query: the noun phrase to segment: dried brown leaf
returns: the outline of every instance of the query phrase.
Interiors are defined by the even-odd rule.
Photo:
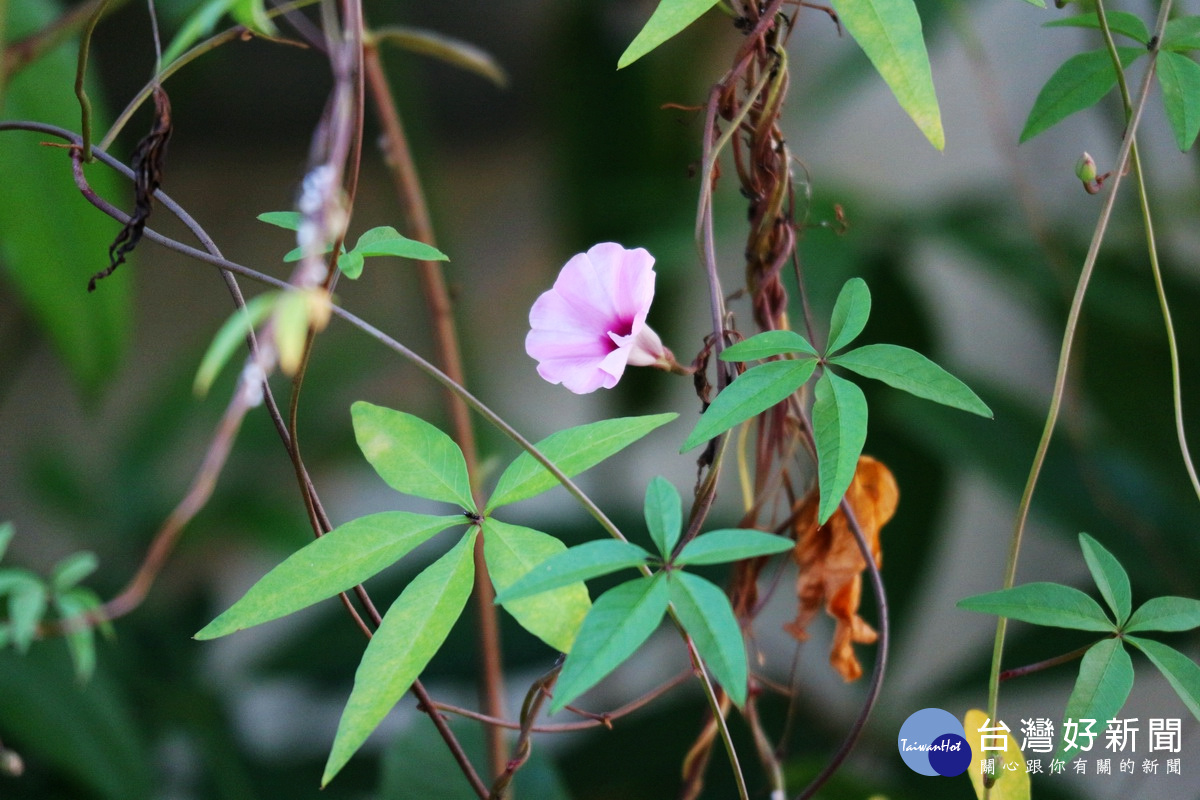
[[[146,223],[153,208],[154,194],[161,184],[167,146],[173,129],[170,102],[165,90],[160,86],[155,86],[153,95],[155,102],[155,118],[150,133],[140,141],[135,149],[131,166],[134,173],[135,191],[135,206],[133,214],[109,247],[110,264],[107,268],[93,275],[88,284],[88,292],[94,291],[98,280],[105,278],[125,262],[125,258],[138,244],[143,234]]]
[[[862,573],[867,565],[843,511],[839,508],[823,527],[816,524],[819,498],[815,488],[799,501],[793,525],[797,543],[792,554],[799,568],[797,587],[799,606],[797,617],[784,628],[800,641],[807,638],[807,628],[823,603],[827,614],[837,621],[829,661],[847,682],[860,678],[863,670],[853,651],[853,643],[873,643],[877,637],[875,630],[858,615],[862,586]],[[866,539],[876,566],[881,564],[880,530],[894,515],[898,502],[898,487],[890,470],[880,461],[865,455],[860,457],[855,476],[845,496]]]

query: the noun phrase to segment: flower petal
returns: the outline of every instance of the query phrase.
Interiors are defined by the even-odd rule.
[[[660,338],[644,324],[654,293],[653,257],[643,248],[628,250],[617,243],[601,243],[571,258],[564,266],[551,289],[540,296],[530,310],[530,331],[526,338],[526,351],[539,362],[538,373],[550,383],[560,383],[571,391],[583,393],[614,386],[628,364],[647,365],[657,363],[665,353]]]

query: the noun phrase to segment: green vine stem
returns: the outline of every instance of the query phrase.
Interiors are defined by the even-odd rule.
[[[1127,170],[1139,123],[1149,95],[1157,51],[1153,51],[1128,123],[1112,177],[1106,184],[1108,188],[1075,289],[1063,335],[1050,405],[1042,432],[1019,504],[1005,569],[1003,588],[1010,588],[1014,585],[1020,549],[1035,487],[1041,472],[1062,404],[1070,358],[1084,298],[1111,215],[1122,179]],[[988,714],[993,719],[997,717],[1000,669],[1006,630],[1007,618],[999,617],[994,640],[988,691]],[[1163,0],[1153,34],[1161,39],[1167,22],[1172,0]]]
[[[92,161],[91,124],[92,108],[85,87],[86,70],[92,36],[108,5],[108,0],[102,0],[95,7],[81,33],[74,90],[81,108],[81,144],[83,161],[88,163]]]

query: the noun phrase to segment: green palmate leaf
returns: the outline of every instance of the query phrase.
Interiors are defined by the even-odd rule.
[[[2,560],[12,539],[15,534],[15,528],[11,522],[5,522],[0,525],[0,560]]]
[[[1107,638],[1093,645],[1082,657],[1078,676],[1068,701],[1064,715],[1066,719],[1094,719],[1102,722],[1114,718],[1124,705],[1133,686],[1134,674],[1131,658],[1118,638]]]
[[[958,601],[957,606],[967,610],[1002,616],[1034,624],[1091,631],[1111,632],[1116,628],[1095,600],[1077,589],[1059,584],[1046,582],[1035,582],[993,592],[976,595]]]
[[[201,397],[205,395],[222,368],[238,347],[245,344],[246,336],[270,314],[280,293],[276,291],[270,291],[257,296],[248,301],[243,309],[235,310],[218,331],[202,359],[193,386],[194,392]]]
[[[343,712],[321,781],[322,786],[327,785],[406,692],[441,646],[462,612],[471,590],[474,575],[473,552],[477,531],[473,529],[457,545],[414,578],[391,606],[369,643],[357,670],[351,695]]]
[[[357,442],[368,461],[389,486],[405,494],[456,504],[467,510],[475,511],[465,460],[460,449],[448,435],[416,416],[357,400],[352,406],[353,425]]]
[[[741,630],[725,592],[706,579],[680,571],[673,571],[669,576],[670,599],[682,625],[692,639],[701,658],[712,674],[739,708],[745,703],[747,688],[747,658]]]
[[[1092,537],[1085,533],[1080,533],[1079,540],[1088,568],[1102,595],[1112,611],[1119,626],[1124,624],[1129,617],[1131,609],[1131,591],[1129,578],[1125,570],[1116,558]]]
[[[56,564],[51,573],[50,584],[52,593],[58,594],[65,592],[73,587],[96,570],[99,564],[97,556],[93,553],[85,551],[80,551],[67,556]]]
[[[1177,145],[1182,153],[1191,148],[1200,132],[1200,66],[1188,56],[1170,51],[1161,51],[1158,56],[1156,76],[1162,89],[1164,107]]]
[[[76,587],[55,597],[55,603],[60,617],[64,622],[65,631],[64,635],[77,678],[83,682],[88,681],[94,673],[96,663],[95,642],[95,628],[85,623],[71,623],[72,619],[79,617],[100,607],[101,601],[95,593],[83,587]]]
[[[351,251],[340,256],[337,263],[339,271],[343,273],[349,279],[356,280],[361,276],[364,265],[364,258],[363,254],[357,251]]]
[[[418,260],[433,261],[449,261],[448,256],[433,246],[403,236],[393,227],[386,226],[372,228],[361,235],[353,250],[365,256],[394,256]]]
[[[490,518],[484,518],[483,527],[485,557],[493,587],[498,595],[547,559],[566,552],[566,546],[553,536],[533,529],[512,525]],[[569,652],[579,628],[591,605],[587,588],[582,582],[578,581],[553,590],[504,603],[504,608],[528,631],[561,652]]]
[[[902,346],[887,344],[873,344],[860,347],[830,359],[830,363],[846,368],[866,377],[875,379],[919,397],[989,418],[993,416],[987,405],[963,382],[918,352]]]
[[[1163,675],[1195,718],[1200,720],[1200,667],[1184,654],[1157,641],[1126,635],[1125,640],[1142,651]]]
[[[850,343],[862,332],[869,318],[871,306],[871,296],[866,282],[860,278],[852,278],[844,284],[837,297],[831,317],[829,336],[826,354],[832,354]]]
[[[660,573],[651,577],[643,577],[621,584],[606,592],[597,599],[579,631],[574,647],[563,666],[549,711],[556,712],[601,680],[627,659],[657,628],[669,603],[668,580]]]
[[[1145,24],[1139,17],[1132,13],[1117,11],[1106,11],[1106,18],[1109,28],[1113,33],[1125,35],[1145,45],[1149,42],[1150,33]],[[1097,12],[1093,12],[1072,17],[1060,19],[1045,23],[1043,27],[1064,27],[1101,28]]]
[[[792,549],[794,542],[788,538],[750,529],[722,529],[708,532],[697,537],[688,543],[673,562],[677,565],[697,565],[714,564],[771,555]]]
[[[211,639],[282,617],[354,587],[397,561],[413,549],[439,532],[466,521],[461,515],[439,517],[398,511],[368,515],[348,522],[295,552],[256,583],[244,596],[195,635],[197,639]]]
[[[650,555],[646,550],[632,543],[615,540],[596,540],[573,547],[559,554],[551,556],[529,570],[527,574],[497,594],[496,603],[508,606],[511,602],[620,570],[645,564]]]
[[[660,0],[659,4],[646,24],[620,57],[618,63],[618,69],[628,66],[686,28],[716,4],[717,0]]]
[[[662,477],[656,476],[647,487],[644,509],[644,516],[650,536],[664,559],[668,559],[680,536],[682,523],[681,497],[675,487]]]
[[[890,88],[901,106],[935,148],[942,151],[945,143],[942,123],[928,57],[923,38],[921,21],[913,0],[833,0],[832,5],[841,22],[866,54]]]
[[[815,348],[800,334],[786,330],[776,330],[763,332],[741,342],[734,344],[722,351],[720,359],[724,361],[746,361],[766,358],[787,353],[800,353],[814,357],[819,355]]]
[[[0,573],[0,587],[8,597],[8,620],[12,642],[19,652],[26,652],[34,637],[47,608],[47,590],[41,580],[34,574],[25,570],[7,569]]]
[[[812,413],[813,431],[818,460],[818,478],[820,501],[818,512],[819,524],[824,524],[835,511],[854,477],[866,438],[868,413],[866,399],[858,386],[833,374],[827,370],[816,383]]]
[[[680,449],[684,452],[704,443],[786,399],[810,378],[818,362],[812,359],[766,362],[748,370],[731,383],[715,398]]]
[[[611,419],[570,428],[553,434],[537,443],[536,447],[568,477],[572,477],[592,467],[642,438],[652,431],[677,417],[675,413]],[[485,514],[501,506],[533,497],[558,485],[558,479],[528,453],[522,453],[509,465],[501,476],[486,506]]]
[[[1028,117],[1020,137],[1020,142],[1025,142],[1071,115],[1095,104],[1116,86],[1116,73],[1107,50],[1101,49],[1078,54],[1070,58],[1054,73],[1041,90]],[[1122,68],[1126,68],[1136,59],[1148,51],[1143,47],[1117,47]]]
[[[1200,16],[1187,16],[1174,18],[1168,22],[1160,45],[1161,49],[1179,52],[1200,49]]]
[[[265,223],[278,227],[294,231],[298,230],[303,218],[299,212],[295,211],[274,211],[272,212],[265,212],[258,215],[257,219]]]
[[[1200,627],[1200,600],[1171,596],[1164,596],[1149,600],[1139,608],[1129,619],[1123,630],[1128,633],[1148,631],[1178,632]]]

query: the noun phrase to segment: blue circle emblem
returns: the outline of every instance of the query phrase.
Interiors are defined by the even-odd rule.
[[[925,708],[911,714],[901,727],[898,737],[898,749],[906,765],[915,772],[930,776],[956,776],[968,769],[972,756],[971,748],[965,737],[965,731],[960,721],[949,712],[936,708]]]

